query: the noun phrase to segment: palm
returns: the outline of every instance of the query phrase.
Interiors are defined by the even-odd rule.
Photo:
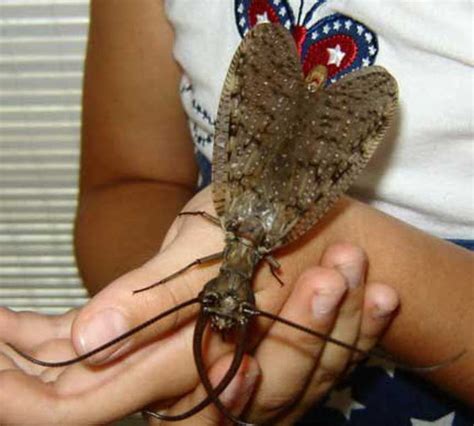
[[[122,417],[154,401],[178,397],[191,390],[197,385],[198,379],[193,363],[191,347],[193,322],[182,314],[182,324],[172,335],[162,336],[172,326],[169,320],[159,325],[154,339],[120,360],[98,367],[83,362],[60,368],[45,368],[26,361],[4,345],[0,345],[0,379],[1,385],[0,404],[5,415],[13,415],[17,423],[53,423],[57,421],[58,406],[90,422],[103,422]],[[181,218],[172,226],[160,253],[140,268],[121,277],[97,296],[95,302],[108,299],[112,301],[125,297],[130,303],[156,304],[156,314],[195,296],[206,281],[217,272],[217,265],[190,270],[172,282],[135,296],[132,291],[171,273],[198,257],[219,251],[223,245],[222,231],[199,218]],[[87,316],[87,307],[59,316],[51,316],[29,313],[16,314],[5,309],[0,311],[0,342],[8,342],[41,360],[59,361],[76,357],[79,340],[77,336],[75,319]],[[187,209],[210,209],[209,191],[204,191],[191,201]],[[29,410],[18,409],[18,395],[23,395],[21,404]],[[215,360],[222,349],[209,357]],[[46,405],[38,404],[43,399]]]
[[[148,344],[120,360],[100,367],[90,367],[84,362],[61,368],[45,368],[26,361],[4,345],[0,345],[0,379],[1,385],[0,404],[3,410],[16,410],[17,422],[53,422],[50,411],[37,402],[45,399],[50,404],[59,404],[77,413],[78,418],[83,416],[89,421],[102,422],[121,417],[157,399],[167,399],[179,396],[193,388],[198,381],[194,371],[190,346],[193,324],[185,324],[174,334]],[[58,361],[75,357],[78,340],[74,332],[74,321],[84,309],[72,311],[64,315],[52,316],[29,313],[17,314],[3,308],[0,312],[0,342],[8,342],[41,360]],[[177,269],[183,265],[182,260],[201,255],[198,251],[206,249],[202,233],[204,227],[209,248],[222,240],[218,227],[215,232],[217,239],[210,238],[208,224],[190,227],[185,220],[172,228],[166,243],[169,247],[142,267],[117,280],[131,282],[135,289],[143,285],[142,277],[146,276],[153,280],[161,278],[164,270]],[[131,291],[120,285],[113,285],[96,297],[114,297],[114,289],[121,288],[131,303],[149,301],[160,297],[165,289],[156,288],[142,295],[133,296]],[[179,297],[189,298],[195,295],[202,283],[192,279],[197,271],[192,271],[173,283],[168,288],[178,289]],[[161,297],[161,303],[165,298],[170,304],[157,303],[156,313],[172,307],[171,299]],[[19,395],[27,395],[31,400],[20,398],[27,410],[19,410],[16,401]],[[129,389],[134,389],[131,399]],[[31,410],[32,405],[39,408]]]

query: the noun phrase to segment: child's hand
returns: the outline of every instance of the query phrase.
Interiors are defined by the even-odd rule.
[[[0,423],[104,423],[124,416],[154,402],[169,415],[178,414],[190,408],[206,396],[196,372],[191,347],[195,308],[188,308],[154,325],[126,341],[120,348],[115,347],[92,360],[97,364],[119,357],[117,361],[98,367],[90,367],[83,363],[60,369],[38,367],[16,356],[3,346],[0,361]],[[169,283],[133,296],[132,291],[148,285],[173,272],[195,259],[221,250],[223,246],[222,230],[197,217],[182,217],[174,223],[159,255],[144,265],[113,282],[80,311],[57,317],[46,317],[34,314],[15,314],[5,310],[0,313],[0,339],[14,344],[40,359],[60,360],[75,357],[74,347],[79,354],[94,348],[159,313],[195,296],[207,280],[216,275],[218,265],[194,268]],[[319,265],[306,270],[293,286],[298,269],[282,260],[282,278],[287,284],[282,288],[264,266],[255,281],[257,306],[366,350],[374,345],[398,304],[397,296],[388,286],[372,284],[364,288],[365,257],[361,249],[340,243],[327,250]],[[252,342],[256,347],[253,358],[248,357],[235,381],[221,397],[238,416],[248,401],[248,418],[261,422],[283,414],[292,420],[321,397],[342,375],[353,356],[345,350],[282,325],[259,321],[258,331]],[[212,366],[209,374],[214,386],[226,371],[233,347],[214,336],[205,354],[206,364]],[[204,191],[192,200],[186,210],[211,210],[209,191]],[[200,415],[189,420],[189,424],[220,422],[220,415],[214,407],[210,407]]]

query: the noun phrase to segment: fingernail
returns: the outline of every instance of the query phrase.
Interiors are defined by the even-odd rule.
[[[388,305],[384,305],[380,302],[375,305],[375,306],[372,312],[372,317],[376,319],[382,319],[391,316],[398,306],[398,304],[394,305],[392,304]]]
[[[79,341],[83,354],[93,350],[103,345],[126,332],[130,329],[128,322],[121,312],[115,309],[106,309],[95,314],[84,324],[79,332]],[[131,344],[131,338],[120,342],[100,352],[89,359],[90,363],[99,363],[104,361],[117,354],[119,350]]]
[[[326,290],[327,291],[317,293],[313,298],[312,303],[312,309],[314,317],[318,318],[326,316],[333,312],[336,307],[340,301],[346,289],[341,289],[343,290],[331,288]]]
[[[349,288],[354,288],[358,287],[362,280],[362,276],[364,272],[364,266],[363,262],[355,262],[346,264],[336,265],[336,269],[344,276],[347,281]]]

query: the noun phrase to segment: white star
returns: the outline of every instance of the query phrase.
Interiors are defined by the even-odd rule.
[[[363,58],[362,61],[362,65],[365,67],[370,65],[370,61],[369,58],[365,57],[367,58]]]
[[[361,25],[357,25],[357,32],[360,36],[362,34],[364,29]]]
[[[338,43],[335,48],[327,48],[327,52],[329,53],[329,58],[327,64],[328,65],[334,64],[338,67],[339,67],[342,61],[346,54],[346,53],[342,51],[340,46]]]
[[[244,8],[243,3],[240,3],[238,9],[237,8],[238,13],[242,14],[244,12]]]
[[[286,24],[284,25],[286,29],[290,30],[291,26],[291,24],[290,20],[288,20],[284,23]]]
[[[242,17],[239,22],[239,25],[242,27],[244,27],[246,22],[245,18]]]
[[[341,28],[341,23],[339,21],[335,21],[333,25],[333,27],[335,30],[339,30],[340,26]]]
[[[395,363],[385,360],[378,358],[372,357],[370,357],[364,365],[364,367],[377,367],[385,371],[385,373],[389,375],[392,378],[394,378],[395,370]],[[364,66],[368,66],[368,63],[367,65]]]
[[[327,33],[331,30],[330,29],[329,25],[326,24],[323,28],[323,32],[326,34],[329,34]]]
[[[273,0],[274,5],[278,6],[280,4],[281,0]]]
[[[348,20],[346,20],[344,24],[346,29],[349,30],[352,25],[352,21]]]
[[[312,40],[315,40],[319,35],[320,34],[316,31],[314,31],[311,35]]]
[[[375,55],[376,51],[377,51],[375,47],[372,45],[370,45],[368,49],[369,50],[369,54],[372,56]]]
[[[199,173],[198,177],[198,181],[197,183],[198,187],[202,184],[203,180],[203,177],[201,173]]]
[[[334,390],[330,393],[329,398],[325,405],[329,407],[334,408],[343,414],[346,419],[350,420],[352,410],[364,409],[366,407],[358,402],[352,398],[351,391],[351,387],[347,387],[341,390]]]
[[[365,34],[365,38],[368,43],[370,43],[372,41],[373,37],[371,33],[367,32]]]
[[[429,421],[412,418],[410,419],[412,426],[452,426],[455,414],[456,413],[452,412],[434,421]]]
[[[286,9],[283,7],[281,7],[279,11],[279,15],[281,16],[285,16],[286,14]]]
[[[268,14],[266,11],[262,14],[257,14],[256,16],[257,20],[257,24],[268,22],[269,22]]]

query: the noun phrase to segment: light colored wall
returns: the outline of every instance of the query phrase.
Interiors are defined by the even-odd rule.
[[[81,83],[88,24],[88,0],[0,0],[0,304],[15,309],[33,309],[47,313],[63,312],[71,307],[83,305],[86,293],[81,287],[74,262],[72,250],[72,222],[76,204],[79,145]]]
[[[82,75],[88,24],[88,0],[0,0],[0,306],[7,306],[16,310],[30,309],[47,313],[60,313],[84,304],[87,299],[77,274],[72,251],[72,222],[76,205]],[[132,417],[114,424],[125,426],[144,424],[138,417]]]

